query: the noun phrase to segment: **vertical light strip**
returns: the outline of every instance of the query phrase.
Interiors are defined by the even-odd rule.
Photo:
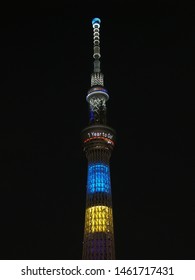
[[[108,232],[113,233],[113,224],[112,209],[111,207],[103,206],[94,206],[86,209],[85,224],[85,233],[104,232]]]
[[[111,191],[110,174],[110,170],[109,165],[104,164],[100,163],[90,163],[88,166],[88,173],[87,188],[87,192],[90,193],[103,192],[110,193]]]

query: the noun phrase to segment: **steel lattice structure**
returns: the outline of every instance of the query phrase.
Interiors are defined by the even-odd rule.
[[[107,125],[106,114],[106,103],[109,98],[108,92],[104,87],[104,77],[100,69],[100,36],[99,32],[100,26],[100,19],[95,17],[92,21],[94,50],[93,56],[94,60],[94,69],[91,78],[91,87],[88,92],[86,99],[89,105],[89,125],[82,132],[83,149],[86,154],[88,162],[87,191],[86,189],[86,202],[85,221],[82,259],[100,260],[103,259],[115,259],[114,236],[113,221],[112,198],[111,187],[110,168],[109,163],[112,151],[115,144],[115,131]]]

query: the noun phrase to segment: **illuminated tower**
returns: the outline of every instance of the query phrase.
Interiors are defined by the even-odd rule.
[[[85,221],[82,259],[87,260],[115,259],[114,238],[113,219],[111,185],[109,161],[115,142],[115,132],[111,127],[107,126],[106,113],[106,103],[109,98],[108,92],[104,87],[104,78],[100,68],[100,36],[99,32],[100,28],[100,19],[95,17],[92,21],[93,31],[93,37],[94,51],[93,55],[94,61],[94,69],[91,75],[91,87],[87,93],[86,99],[89,105],[89,124],[82,132],[83,149],[86,155],[88,162],[87,189],[86,190],[86,202]]]

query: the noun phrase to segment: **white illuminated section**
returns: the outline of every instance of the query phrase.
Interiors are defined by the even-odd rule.
[[[99,18],[95,18],[92,20],[93,32],[93,36],[94,52],[93,57],[97,60],[101,57],[100,52],[100,26],[101,20]]]
[[[101,136],[106,138],[113,139],[113,135],[111,133],[101,132],[88,132],[88,136],[91,138],[92,137],[97,137]]]
[[[86,98],[87,102],[91,102],[90,101],[92,98],[93,97],[101,96],[102,97],[107,101],[109,99],[109,95],[104,91],[98,90],[93,90],[95,91],[91,92],[88,93]]]
[[[91,76],[91,86],[99,85],[103,86],[104,84],[104,77],[102,73],[101,74],[100,63],[100,56],[101,58],[100,49],[100,25],[101,21],[99,18],[95,18],[92,20],[93,34],[93,50],[94,66],[94,70]]]

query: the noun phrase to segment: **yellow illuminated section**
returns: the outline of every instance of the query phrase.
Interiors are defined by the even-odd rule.
[[[85,220],[85,233],[104,232],[108,232],[112,233],[113,231],[113,225],[112,208],[105,206],[94,206],[86,209]]]

